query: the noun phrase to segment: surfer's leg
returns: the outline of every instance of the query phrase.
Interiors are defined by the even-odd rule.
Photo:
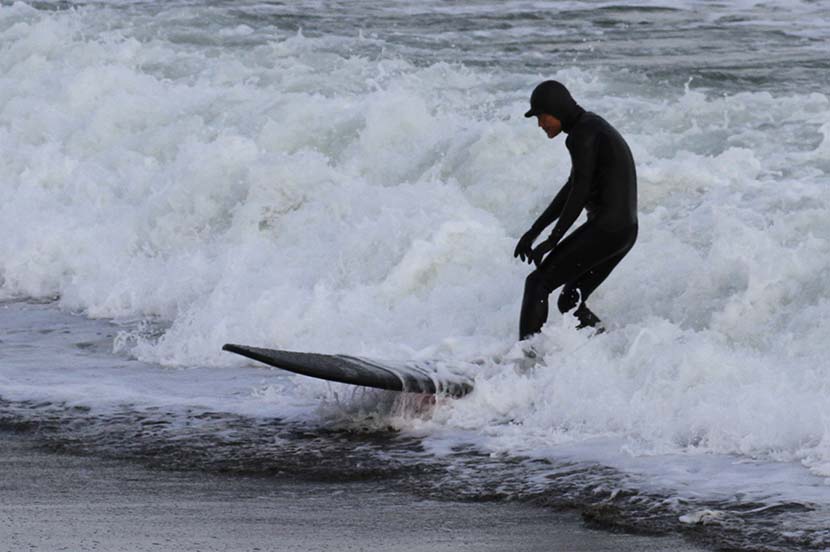
[[[637,233],[637,227],[614,236],[619,241],[616,252],[610,256],[601,260],[578,278],[575,282],[567,284],[560,295],[558,302],[559,309],[563,314],[578,306],[575,314],[580,322],[578,328],[591,327],[596,327],[601,321],[588,307],[586,303],[587,299],[608,276],[631,249],[636,241]],[[605,252],[603,247],[597,248],[598,257]],[[617,241],[610,239],[606,243]]]
[[[568,282],[576,280],[585,270],[586,262],[584,255],[586,246],[589,242],[587,225],[583,225],[562,241],[526,279],[520,318],[520,340],[524,340],[541,330],[548,317],[548,298],[551,292]]]
[[[578,290],[582,305],[586,302],[588,298],[597,288],[610,274],[619,263],[628,253],[635,243],[637,235],[637,229],[636,227],[618,236],[620,244],[613,253],[594,265],[576,280],[575,286]]]
[[[520,340],[524,340],[539,332],[546,321],[548,316],[548,294],[541,287],[539,283],[535,281],[537,278],[532,278],[536,272],[535,270],[526,280],[520,316],[519,326]]]
[[[580,322],[576,329],[581,329],[587,327],[597,327],[601,321],[587,306],[583,299],[579,284],[569,283],[563,289],[559,297],[557,306],[562,315],[576,308],[574,314]]]

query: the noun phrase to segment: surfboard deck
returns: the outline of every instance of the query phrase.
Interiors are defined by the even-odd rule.
[[[279,350],[234,344],[224,344],[223,350],[244,356],[284,370],[316,378],[343,383],[395,391],[432,394],[443,394],[459,398],[473,390],[472,378],[442,361],[420,361],[398,362],[383,361],[346,355],[336,355]]]

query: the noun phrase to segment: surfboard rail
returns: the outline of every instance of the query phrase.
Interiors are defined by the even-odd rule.
[[[473,382],[469,376],[440,369],[437,361],[390,362],[346,355],[336,355],[307,352],[290,351],[235,344],[225,344],[222,349],[290,372],[330,381],[402,392],[449,395],[458,398],[473,390]]]

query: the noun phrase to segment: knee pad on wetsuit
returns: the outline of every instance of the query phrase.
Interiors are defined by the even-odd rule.
[[[576,307],[580,299],[580,294],[577,289],[565,285],[565,287],[559,296],[557,304],[559,311],[564,314]]]

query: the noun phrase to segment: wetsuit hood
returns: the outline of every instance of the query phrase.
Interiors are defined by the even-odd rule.
[[[585,110],[578,105],[564,85],[556,81],[549,80],[541,83],[533,90],[530,100],[531,109],[525,113],[525,117],[532,117],[544,113],[552,115],[561,121],[563,131],[567,133],[574,125]]]

